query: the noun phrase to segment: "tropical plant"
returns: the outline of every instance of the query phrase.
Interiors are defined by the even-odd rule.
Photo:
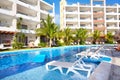
[[[55,38],[58,27],[57,26],[52,20],[52,18],[48,15],[46,19],[44,21],[43,19],[41,23],[44,25],[40,28],[37,28],[36,31],[37,36],[46,36],[46,38],[47,38],[49,42],[48,43],[50,48],[52,44],[52,39]]]
[[[24,42],[25,34],[23,33],[21,29],[23,28],[21,28],[22,24],[22,18],[19,18],[17,22],[17,29],[20,31],[15,33],[17,34],[15,34],[13,39],[12,44],[13,49],[20,49],[24,46]]]
[[[61,46],[65,45],[64,39],[65,35],[64,37],[64,31],[59,29],[58,30],[56,36],[56,42],[57,46]]]
[[[73,40],[72,37],[73,39],[73,32],[69,29],[71,28],[66,27],[68,28],[64,29],[64,41],[66,45],[70,45]]]
[[[75,37],[76,36],[77,43],[78,45],[81,44],[85,44],[86,38],[88,37],[87,32],[87,30],[82,28],[78,29],[76,31]]]
[[[100,36],[100,31],[96,30],[95,30],[93,34],[93,42],[94,44],[98,41],[96,40],[99,40]]]
[[[112,44],[114,40],[113,41],[113,36],[111,32],[108,32],[106,36],[106,43],[108,43]]]
[[[24,44],[22,42],[18,42],[16,37],[13,38],[12,47],[14,49],[19,49],[23,48]]]

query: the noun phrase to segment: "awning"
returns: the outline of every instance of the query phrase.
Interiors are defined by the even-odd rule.
[[[0,33],[9,34],[15,34],[15,32],[11,31],[1,31],[0,29]]]

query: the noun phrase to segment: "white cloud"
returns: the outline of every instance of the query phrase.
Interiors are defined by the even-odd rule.
[[[59,14],[55,14],[55,22],[56,24],[60,24],[60,15]]]

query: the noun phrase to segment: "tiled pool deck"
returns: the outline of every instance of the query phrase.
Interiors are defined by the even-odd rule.
[[[117,51],[112,48],[114,47],[110,47],[108,50],[106,47],[105,54],[106,55],[112,57],[112,61],[113,62],[109,63],[104,62],[99,65],[94,72],[95,73],[92,73],[89,79],[90,80],[120,80],[120,51]]]

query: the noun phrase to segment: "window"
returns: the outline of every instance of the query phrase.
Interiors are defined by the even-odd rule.
[[[21,29],[27,29],[27,25],[22,24]]]

